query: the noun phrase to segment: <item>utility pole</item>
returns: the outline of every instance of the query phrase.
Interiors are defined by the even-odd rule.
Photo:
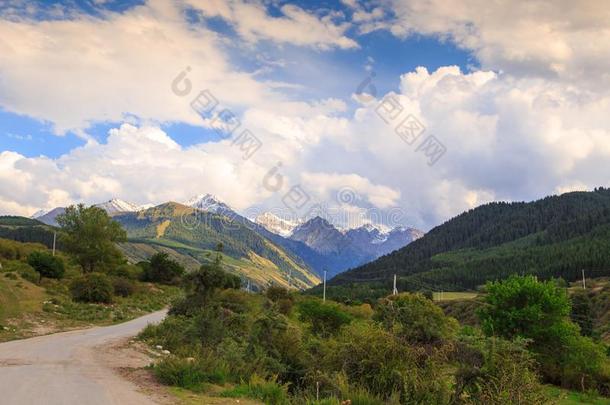
[[[52,255],[55,256],[56,244],[56,232],[54,232],[53,243]]]
[[[586,289],[585,275],[585,271],[586,270],[582,269],[582,281],[583,289]]]
[[[393,295],[397,295],[398,294],[397,285],[397,276],[398,275],[394,274],[393,283]]]
[[[325,302],[326,298],[326,284],[327,272],[328,271],[324,270],[323,291],[323,302]]]

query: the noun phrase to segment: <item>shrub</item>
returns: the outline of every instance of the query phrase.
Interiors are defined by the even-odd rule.
[[[595,343],[589,338],[580,335],[580,328],[569,320],[570,310],[570,301],[565,291],[559,289],[553,281],[539,282],[530,276],[524,277],[514,276],[506,280],[487,284],[488,293],[485,299],[488,305],[481,309],[479,314],[482,320],[483,330],[489,335],[498,334],[508,339],[519,337],[531,339],[531,348],[540,364],[540,371],[548,382],[584,391],[589,388],[603,389],[610,381],[610,372],[607,358],[601,345]]]
[[[65,267],[62,259],[45,252],[35,251],[28,256],[28,264],[31,266],[44,277],[59,279],[62,278],[65,272]]]
[[[288,319],[274,311],[267,311],[257,318],[252,325],[248,338],[247,359],[252,365],[252,371],[264,377],[276,376],[278,381],[299,384],[312,361],[304,346],[302,330]]]
[[[289,405],[288,388],[286,385],[280,385],[273,379],[269,380],[265,380],[259,377],[255,373],[247,384],[241,384],[230,390],[225,391],[221,393],[221,397],[238,398],[243,397],[260,400],[269,405]]]
[[[70,288],[73,300],[81,302],[104,303],[112,303],[113,287],[109,279],[106,275],[99,273],[88,273],[77,278],[72,281]]]
[[[109,275],[128,279],[133,280],[137,280],[143,277],[143,270],[142,266],[125,263],[118,266],[113,269],[113,270],[109,272]]]
[[[168,316],[160,324],[150,324],[140,333],[139,337],[154,345],[161,345],[169,350],[173,353],[178,354],[181,349],[189,352],[185,354],[191,355],[190,351],[198,340],[196,336],[192,333],[191,320],[184,317],[176,316]]]
[[[526,341],[518,339],[512,342],[499,338],[483,338],[475,336],[464,338],[465,346],[462,346],[462,352],[470,352],[460,358],[460,368],[457,374],[456,397],[465,394],[463,404],[503,404],[507,405],[519,403],[537,405],[541,405],[550,403],[547,392],[539,381],[533,356],[526,348]]]
[[[126,278],[121,277],[117,277],[112,280],[113,290],[115,295],[123,297],[127,297],[131,295],[135,292],[136,287],[133,281]]]
[[[18,274],[24,279],[32,283],[37,284],[40,282],[41,274],[32,268],[31,266],[25,264],[18,270]]]
[[[143,269],[142,277],[143,281],[156,282],[167,284],[176,284],[185,271],[184,267],[177,262],[169,258],[167,253],[160,253],[153,254],[148,265],[140,265]]]
[[[185,359],[172,356],[164,359],[158,363],[153,367],[154,373],[159,380],[165,384],[177,386],[195,391],[202,391],[206,383],[224,384],[226,380],[226,375],[223,369],[217,362],[207,363],[204,359],[196,358]]]
[[[393,295],[380,300],[374,319],[380,321],[387,329],[392,331],[405,340],[412,343],[436,343],[453,337],[457,331],[459,325],[455,320],[444,315],[442,309],[420,294],[402,293],[404,294]]]
[[[2,271],[7,272],[15,272],[19,274],[22,278],[35,284],[37,284],[40,282],[41,274],[36,271],[29,264],[19,261],[14,260],[6,262],[3,266]]]
[[[312,331],[316,334],[322,336],[329,336],[337,333],[341,327],[350,323],[353,318],[350,314],[342,310],[338,304],[334,303],[326,303],[316,299],[309,299],[298,304],[298,307],[301,321],[310,323],[312,327]]]
[[[290,299],[291,297],[287,289],[283,287],[279,286],[273,286],[275,285],[268,287],[266,291],[265,292],[266,297],[270,300],[274,302],[278,302],[281,299]]]

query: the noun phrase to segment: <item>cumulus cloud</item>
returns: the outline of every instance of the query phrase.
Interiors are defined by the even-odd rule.
[[[352,20],[364,32],[384,28],[403,38],[413,33],[439,36],[473,52],[483,69],[464,72],[452,65],[430,71],[423,67],[403,74],[396,89],[351,111],[343,99],[293,100],[281,93],[290,84],[258,81],[258,75],[237,70],[230,62],[222,47],[226,37],[184,20],[185,6],[197,9],[206,17],[222,17],[249,46],[261,40],[324,49],[351,49],[357,45],[344,34],[349,28],[342,16],[313,14],[295,6],[284,6],[273,17],[257,2],[232,1],[152,0],[123,13],[103,12],[101,18],[76,14],[67,18],[41,21],[15,16],[0,21],[0,105],[7,110],[53,123],[57,132],[85,131],[92,122],[134,120],[111,131],[105,143],[90,142],[58,158],[28,157],[7,150],[0,154],[0,212],[24,214],[78,201],[93,203],[117,196],[138,203],[180,200],[202,192],[214,193],[238,210],[283,207],[282,197],[293,185],[302,185],[315,200],[336,200],[338,191],[352,191],[355,199],[337,202],[347,212],[372,207],[387,213],[400,206],[404,215],[400,222],[427,229],[467,209],[492,200],[530,200],[549,194],[610,185],[610,124],[608,11],[595,2],[553,5],[547,2],[510,3],[467,0],[451,3],[429,0],[382,2],[370,5],[353,0],[345,0]],[[239,111],[241,123],[262,141],[262,149],[246,161],[229,139],[184,148],[158,127],[162,121],[206,125],[188,104],[198,88],[208,88],[223,98],[221,102]],[[426,128],[422,136],[409,145],[395,131],[397,124],[410,113]],[[192,66],[188,76],[195,90],[187,97],[179,97],[170,90],[171,81],[187,66]],[[392,95],[403,109],[398,119],[385,122],[376,109],[383,97]],[[420,144],[432,135],[446,147],[446,152],[432,167]],[[262,180],[277,166],[283,182],[276,192],[264,187]]]
[[[505,1],[470,0],[447,1],[439,0],[390,0],[389,7],[396,19],[380,21],[375,29],[387,29],[396,35],[403,37],[413,34],[435,35],[454,42],[461,47],[473,51],[483,68],[507,72],[517,76],[534,76],[560,80],[583,86],[592,91],[607,91],[610,79],[610,9],[605,0],[588,0],[577,2],[562,0],[550,2],[541,0],[523,2]]]
[[[160,129],[152,127],[137,128],[125,123],[119,128],[111,130],[105,144],[90,143],[54,160],[44,157],[27,158],[13,152],[3,152],[0,156],[0,180],[3,186],[0,192],[0,209],[5,212],[14,212],[24,215],[31,214],[35,207],[51,208],[76,202],[95,203],[116,196],[138,203],[159,203],[169,201],[182,201],[203,191],[213,193],[230,202],[238,209],[244,208],[259,198],[258,184],[264,172],[256,164],[233,158],[229,141],[223,145],[200,145],[187,148],[181,147]],[[215,153],[214,148],[225,147],[227,153]]]
[[[224,103],[235,108],[272,102],[283,98],[264,83],[258,82],[251,74],[240,71],[229,62],[215,33],[201,26],[189,25],[184,19],[181,7],[175,1],[161,0],[149,0],[146,4],[130,9],[124,13],[102,12],[102,18],[79,14],[70,19],[42,20],[24,17],[18,20],[0,19],[0,105],[8,111],[32,117],[52,123],[57,133],[62,134],[69,130],[83,130],[96,122],[118,122],[134,117],[141,122],[180,122],[201,126],[201,119],[189,106],[189,102],[195,95],[195,90],[208,88],[223,96]],[[177,97],[171,90],[172,80],[187,66],[191,68],[189,78],[194,92],[187,97]]]

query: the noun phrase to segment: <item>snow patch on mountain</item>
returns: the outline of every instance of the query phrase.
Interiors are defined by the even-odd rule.
[[[270,212],[265,212],[265,213],[258,215],[254,220],[255,223],[262,226],[269,231],[278,235],[285,237],[291,236],[295,229],[299,226],[303,224],[303,220],[290,220],[282,218]]]
[[[120,199],[112,199],[105,202],[96,204],[94,206],[104,209],[108,214],[113,214],[121,212],[136,212],[140,210],[139,206]]]
[[[227,211],[233,211],[230,207],[213,195],[209,194],[199,194],[183,202],[184,205],[199,209],[205,211],[220,214]]]

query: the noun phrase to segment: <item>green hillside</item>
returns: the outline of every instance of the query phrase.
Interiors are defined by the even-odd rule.
[[[122,250],[130,260],[136,262],[147,258],[154,253],[160,251],[165,252],[188,268],[197,268],[201,264],[211,260],[211,254],[219,242],[223,244],[225,263],[230,270],[249,279],[256,285],[263,286],[270,282],[285,286],[292,285],[300,289],[307,288],[319,283],[318,277],[298,258],[291,255],[259,234],[239,223],[230,220],[223,216],[201,211],[176,203],[168,203],[136,213],[121,213],[112,218],[121,223],[128,234],[128,243],[121,244]]]
[[[399,290],[454,290],[461,291],[474,289],[487,281],[504,278],[511,274],[533,274],[544,279],[559,277],[572,281],[579,278],[583,269],[590,278],[610,275],[610,190],[601,188],[591,192],[577,192],[554,196],[528,203],[495,203],[487,204],[464,213],[433,229],[423,237],[407,246],[366,265],[339,275],[330,281],[330,295],[358,298],[382,296],[390,289],[393,275],[397,273]]]

